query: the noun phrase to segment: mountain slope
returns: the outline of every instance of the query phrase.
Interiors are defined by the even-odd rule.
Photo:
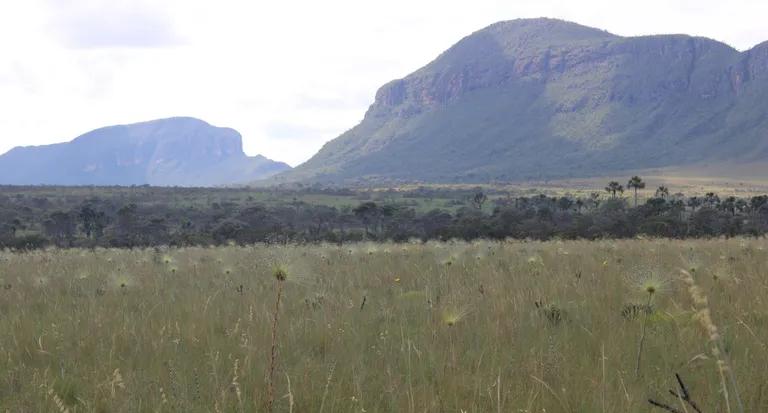
[[[678,35],[652,36],[626,38],[572,23],[549,19],[528,19],[497,23],[463,39],[425,67],[408,76],[383,86],[360,124],[324,146],[318,154],[304,164],[274,178],[272,182],[313,181],[343,183],[379,181],[484,182],[491,180],[518,180],[596,175],[620,171],[709,161],[768,160],[768,42],[742,53],[724,44],[709,39]]]
[[[128,125],[113,126],[95,130],[66,143],[34,147],[17,147],[0,157],[0,184],[34,185],[38,184],[59,185],[135,185],[147,184],[165,186],[210,186],[242,183],[265,178],[288,169],[287,165],[260,156],[249,157],[243,152],[241,135],[233,129],[215,127],[195,118],[170,118]]]

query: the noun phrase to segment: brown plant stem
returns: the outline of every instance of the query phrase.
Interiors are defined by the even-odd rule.
[[[277,285],[276,296],[271,335],[271,348],[268,378],[268,388],[266,410],[268,413],[272,412],[274,401],[275,388],[274,383],[274,375],[277,363],[277,352],[278,348],[277,343],[277,332],[279,316],[279,309],[282,296],[284,280],[277,278]]]
[[[640,374],[641,360],[642,354],[646,333],[646,327],[649,315],[647,310],[645,315],[641,329],[641,335],[639,343],[638,351],[636,359],[636,368],[635,372],[637,378]],[[649,293],[649,297],[646,309],[650,309],[653,297],[653,293]]]

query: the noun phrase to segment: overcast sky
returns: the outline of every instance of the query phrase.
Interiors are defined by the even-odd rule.
[[[685,33],[715,38],[743,51],[768,39],[768,1],[764,0],[563,0],[383,0],[280,0],[25,0],[0,2],[0,154],[17,145],[34,145],[67,141],[97,127],[174,116],[196,116],[218,126],[230,126],[242,133],[247,154],[260,154],[295,165],[307,160],[326,142],[355,125],[362,118],[378,87],[421,67],[464,36],[497,21],[526,17],[558,17],[623,35]]]

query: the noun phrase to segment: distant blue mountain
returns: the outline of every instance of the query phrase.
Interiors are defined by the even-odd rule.
[[[147,184],[161,186],[215,186],[245,183],[265,178],[291,168],[284,163],[276,162],[261,156],[249,157],[243,152],[241,135],[235,129],[215,127],[199,119],[184,117],[178,117],[133,124],[101,128],[80,136],[70,142],[43,146],[15,148],[0,157],[0,184],[27,185],[139,185]]]

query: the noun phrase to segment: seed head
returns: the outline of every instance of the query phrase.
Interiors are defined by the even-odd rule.
[[[286,280],[288,275],[286,270],[282,267],[279,266],[275,267],[273,271],[273,275],[278,281],[282,282]]]
[[[443,321],[447,326],[451,327],[455,325],[465,318],[470,312],[468,307],[454,307],[446,310],[443,314]]]
[[[669,285],[669,279],[666,277],[660,274],[655,270],[645,268],[635,270],[634,276],[632,277],[637,289],[644,294],[651,296],[658,295],[666,291]]]

